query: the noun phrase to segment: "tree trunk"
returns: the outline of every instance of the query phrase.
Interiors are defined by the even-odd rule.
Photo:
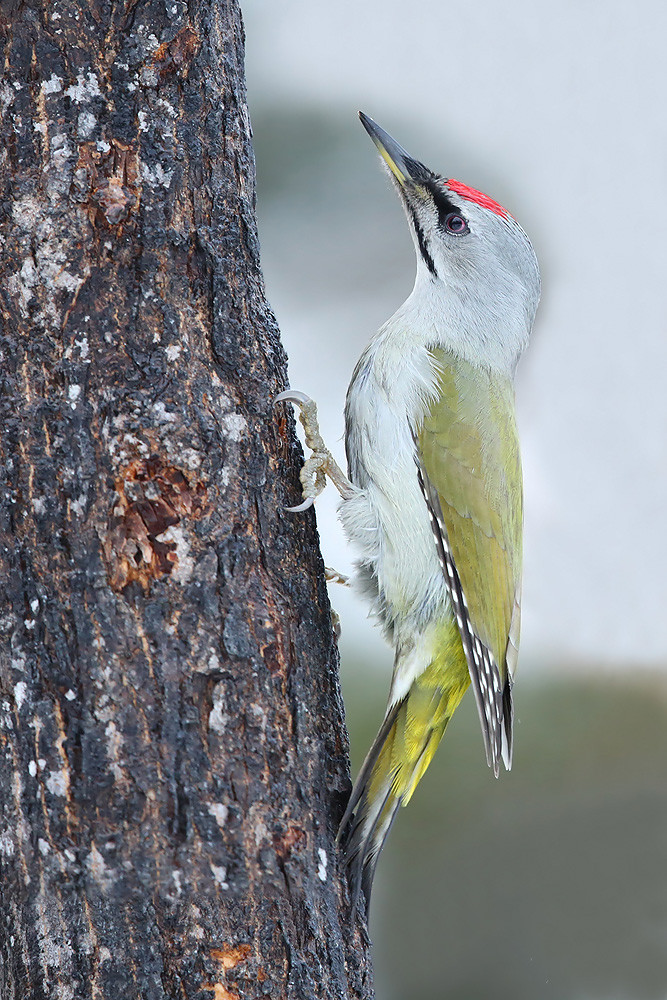
[[[290,416],[271,410],[271,397],[284,386],[285,359],[262,287],[254,213],[254,172],[243,76],[243,30],[236,0],[51,0],[3,0],[0,27],[5,65],[0,91],[1,414],[0,579],[0,889],[1,1000],[87,1000],[372,997],[370,965],[362,929],[350,923],[346,887],[338,874],[334,835],[349,787],[346,738],[337,676],[337,659],[313,516],[286,516],[281,507],[297,498],[299,453]]]

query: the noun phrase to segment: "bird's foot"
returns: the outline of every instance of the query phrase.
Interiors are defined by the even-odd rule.
[[[300,408],[299,418],[304,429],[306,446],[312,450],[311,456],[305,461],[300,473],[302,487],[303,503],[285,509],[291,512],[299,512],[307,510],[324,489],[327,475],[337,488],[343,499],[349,499],[356,493],[355,489],[335,461],[325,445],[319,429],[316,403],[305,394],[294,390],[288,390],[276,396],[273,402],[292,402]]]
[[[326,581],[340,584],[344,586],[350,586],[350,578],[330,567],[325,567],[325,577]]]

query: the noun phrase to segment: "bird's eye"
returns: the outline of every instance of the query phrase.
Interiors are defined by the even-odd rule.
[[[445,227],[449,233],[459,236],[467,234],[469,230],[468,226],[465,220],[461,215],[455,213],[451,213],[446,216],[444,223]]]

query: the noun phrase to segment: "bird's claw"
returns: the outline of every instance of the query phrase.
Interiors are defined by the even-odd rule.
[[[319,429],[316,403],[304,393],[296,390],[289,389],[278,394],[273,400],[273,404],[281,402],[291,402],[299,407],[299,419],[304,429],[305,443],[312,452],[311,456],[305,461],[300,473],[303,501],[300,505],[285,508],[288,512],[298,513],[309,509],[325,487],[327,474],[332,480],[345,500],[354,494],[354,488],[342,472],[327,449]]]
[[[299,505],[284,507],[283,509],[288,512],[292,513],[296,513],[305,511],[314,505],[315,497],[309,497]]]
[[[299,391],[289,389],[278,394],[273,400],[273,405],[279,402],[291,402],[300,406],[311,401],[310,397]]]
[[[309,509],[326,485],[326,468],[329,456],[319,430],[316,404],[310,397],[299,391],[290,389],[280,393],[274,398],[273,403],[290,402],[299,407],[299,417],[305,432],[305,443],[314,453],[305,461],[300,473],[303,500],[301,504],[284,508],[288,512],[299,513]]]

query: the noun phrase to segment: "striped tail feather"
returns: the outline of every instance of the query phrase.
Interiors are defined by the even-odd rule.
[[[441,740],[448,723],[470,682],[467,670],[457,671],[452,683],[443,682],[441,670],[434,663],[415,680],[404,698],[389,708],[379,732],[362,766],[340,826],[339,838],[343,844],[351,885],[354,910],[363,891],[368,912],[372,885],[378,859],[400,805],[407,805],[416,787],[429,765]]]

